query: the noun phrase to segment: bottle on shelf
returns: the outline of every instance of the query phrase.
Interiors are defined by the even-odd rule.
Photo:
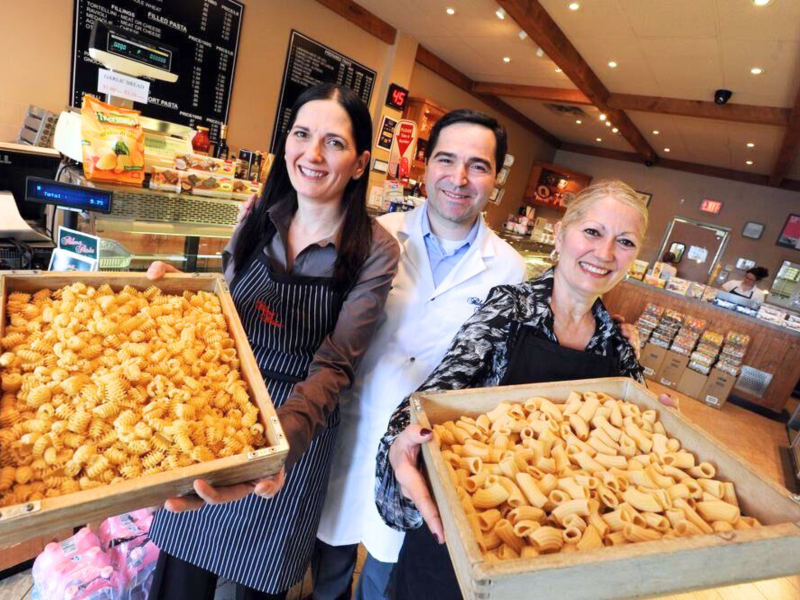
[[[218,159],[227,160],[229,156],[229,148],[227,144],[227,125],[222,123],[220,131],[220,137],[219,142],[215,146],[214,153],[214,157]]]
[[[200,154],[208,155],[210,148],[209,127],[197,126],[197,132],[192,139],[192,146],[195,153]]]

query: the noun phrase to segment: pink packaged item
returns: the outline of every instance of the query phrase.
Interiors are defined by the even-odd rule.
[[[146,600],[149,590],[159,551],[149,539],[148,535],[153,519],[153,512],[148,509],[143,509],[109,518],[100,525],[100,538],[108,554],[112,564],[125,581],[126,600]]]
[[[36,560],[32,572],[34,581],[35,597],[48,600],[123,600],[124,588],[122,579],[112,565],[108,556],[103,552],[99,538],[87,528],[83,528],[74,536],[62,542],[48,544]]]

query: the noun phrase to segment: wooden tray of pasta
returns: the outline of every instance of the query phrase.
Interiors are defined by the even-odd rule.
[[[161,505],[167,498],[190,493],[194,479],[202,478],[216,485],[239,483],[278,472],[284,463],[289,448],[224,279],[216,275],[171,274],[154,284],[141,273],[106,272],[65,274],[18,271],[0,275],[0,375],[2,379],[0,419],[0,547],[67,527],[80,525],[137,508]]]
[[[423,447],[424,461],[444,525],[447,545],[465,599],[513,598],[574,600],[640,598],[800,573],[800,498],[761,476],[725,446],[688,422],[682,415],[661,405],[647,389],[626,377],[413,395],[411,419],[434,430],[434,440]]]

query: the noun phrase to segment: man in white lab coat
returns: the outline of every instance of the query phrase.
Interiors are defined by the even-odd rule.
[[[402,252],[398,272],[385,307],[385,317],[361,363],[353,388],[341,398],[342,421],[312,568],[315,583],[314,600],[348,599],[359,542],[370,552],[361,574],[356,597],[370,600],[383,598],[388,578],[403,541],[404,534],[385,526],[374,504],[375,457],[378,445],[391,415],[403,397],[417,389],[443,357],[453,337],[495,286],[522,282],[526,266],[520,255],[488,228],[480,214],[493,190],[497,172],[503,165],[507,147],[505,130],[495,119],[473,110],[459,110],[446,114],[431,130],[425,183],[429,200],[411,212],[386,214],[378,221],[399,240]]]

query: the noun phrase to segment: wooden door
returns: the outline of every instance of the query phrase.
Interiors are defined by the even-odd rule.
[[[701,283],[706,283],[721,253],[728,240],[729,232],[711,225],[690,222],[685,220],[675,218],[672,223],[671,230],[662,248],[659,258],[675,244],[683,245],[683,251],[679,261],[676,265],[677,271],[677,277]]]

